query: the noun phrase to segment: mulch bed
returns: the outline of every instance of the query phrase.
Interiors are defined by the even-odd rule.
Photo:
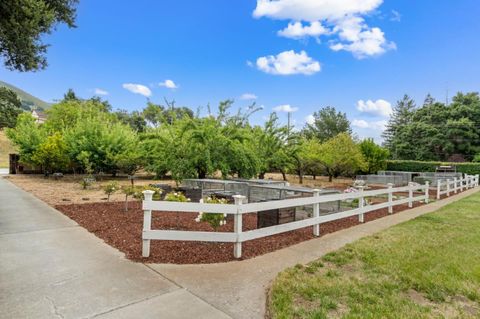
[[[137,262],[160,263],[191,264],[228,262],[234,260],[233,251],[233,243],[219,243],[151,240],[151,253],[149,258],[141,258],[142,243],[143,213],[140,202],[131,202],[127,213],[124,209],[124,203],[120,202],[96,203],[61,205],[57,205],[56,208],[98,237],[125,254],[126,258]],[[242,259],[248,259],[314,238],[312,234],[312,226],[305,228],[245,242],[242,246]],[[213,231],[207,223],[199,223],[195,222],[196,213],[154,212],[152,214],[152,229],[168,229],[206,231]],[[321,235],[358,225],[358,215],[339,220],[321,224]],[[257,221],[256,214],[244,214],[243,219],[243,231],[256,229]],[[388,215],[386,208],[365,214],[365,223]],[[226,224],[218,230],[224,232],[233,231],[233,222],[229,219]],[[407,209],[407,204],[394,206],[394,214]],[[415,201],[414,206],[423,205]]]

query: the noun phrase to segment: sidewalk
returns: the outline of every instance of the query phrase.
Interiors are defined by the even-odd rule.
[[[0,177],[0,306],[2,318],[189,318],[229,318],[229,317],[193,294],[165,278],[145,265],[126,260],[121,253],[112,248],[54,209]]]

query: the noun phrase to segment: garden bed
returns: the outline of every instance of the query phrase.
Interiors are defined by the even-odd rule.
[[[151,240],[151,254],[149,258],[141,258],[142,243],[143,213],[140,202],[131,202],[129,212],[124,212],[124,202],[98,203],[60,205],[54,206],[59,210],[82,226],[110,245],[125,253],[126,258],[138,262],[188,264],[227,262],[234,260],[232,243],[218,243]],[[247,259],[293,245],[313,238],[312,226],[301,229],[259,239],[248,241],[243,243],[242,259]],[[152,212],[152,229],[168,229],[200,231],[213,231],[208,223],[195,223],[196,213]],[[321,224],[321,235],[327,234],[359,224],[357,215],[339,220]],[[257,224],[256,213],[243,215],[243,231],[255,229]],[[387,209],[382,209],[365,214],[365,222],[387,216]],[[233,221],[228,221],[226,225],[220,227],[219,231],[224,232],[233,231]],[[394,206],[394,214],[408,208],[406,204]],[[414,206],[418,206],[422,204],[415,201]]]

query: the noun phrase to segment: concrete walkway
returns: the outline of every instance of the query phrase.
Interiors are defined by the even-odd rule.
[[[0,178],[0,308],[5,318],[174,318],[263,318],[265,310],[265,291],[278,272],[299,263],[307,263],[358,239],[429,212],[472,194],[480,189],[473,189],[447,199],[337,232],[249,260],[221,264],[201,265],[139,264],[124,259],[123,255],[94,236],[63,215],[32,196]]]
[[[126,260],[121,253],[112,248],[60,213],[4,179],[0,179],[0,318],[7,318],[152,318],[230,318],[228,316],[187,290],[180,287],[145,265]]]

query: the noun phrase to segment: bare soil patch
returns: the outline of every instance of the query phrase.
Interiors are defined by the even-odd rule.
[[[234,260],[232,243],[218,243],[151,240],[151,257],[142,259],[141,253],[142,241],[143,213],[140,202],[131,202],[129,212],[124,212],[124,202],[106,202],[82,204],[56,205],[56,208],[110,245],[123,252],[128,259],[139,262],[187,264],[228,262]],[[314,238],[312,232],[312,226],[298,230],[245,242],[242,249],[243,250],[242,259],[248,259]],[[152,229],[167,229],[205,231],[213,231],[207,223],[199,223],[195,222],[196,213],[152,212]],[[323,235],[360,224],[355,216],[326,223],[321,225],[321,234]],[[243,215],[243,231],[255,229],[257,224],[256,213]],[[386,208],[365,214],[365,221],[368,222],[388,215]],[[218,231],[225,232],[233,231],[233,222],[228,220],[226,225],[222,226]],[[394,214],[407,209],[407,205],[394,206]],[[415,202],[415,206],[421,205]]]

